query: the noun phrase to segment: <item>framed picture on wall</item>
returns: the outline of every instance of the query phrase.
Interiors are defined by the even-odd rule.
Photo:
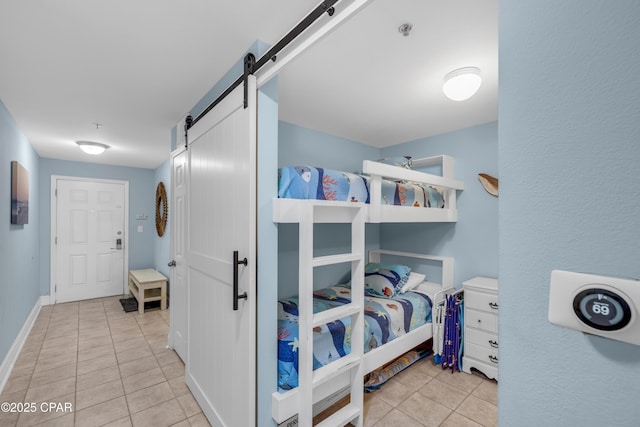
[[[29,202],[29,186],[28,171],[16,161],[11,161],[11,224],[28,224]]]

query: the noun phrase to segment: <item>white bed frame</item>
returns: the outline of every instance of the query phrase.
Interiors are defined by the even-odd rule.
[[[390,342],[364,354],[362,358],[363,374],[368,373],[405,353],[415,347],[431,338],[433,334],[432,323],[427,323]],[[442,277],[440,283],[426,282],[428,287],[440,286],[439,290],[432,296],[434,307],[445,300],[445,295],[454,290],[453,272],[454,262],[453,258],[394,251],[380,250],[369,251],[369,262],[381,262],[381,255],[386,255],[421,259],[442,262]],[[313,398],[310,404],[314,406],[313,413],[320,412],[348,393],[351,383],[351,377],[347,375],[340,375],[315,387],[313,391]],[[300,412],[302,403],[298,392],[299,387],[282,393],[278,392],[272,393],[272,417],[278,423],[282,423]],[[358,386],[362,389],[362,383]]]
[[[413,168],[434,165],[441,165],[442,176],[439,176],[369,160],[363,161],[363,173],[370,174],[370,204],[365,204],[365,222],[372,223],[401,222],[457,222],[456,191],[464,189],[464,183],[454,179],[454,159],[446,155],[437,156],[418,159],[412,161]],[[383,178],[412,181],[434,186],[440,187],[444,190],[445,208],[416,208],[405,206],[384,205],[381,201],[381,186]],[[342,202],[315,200],[307,200],[276,198],[273,202],[273,217],[275,222],[284,223],[298,223],[305,213],[303,207],[305,203],[312,203],[317,206],[341,204],[351,204],[351,202]],[[332,223],[346,223],[344,211],[328,209],[316,215],[317,222]]]

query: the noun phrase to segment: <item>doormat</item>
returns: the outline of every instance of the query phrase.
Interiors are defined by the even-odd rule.
[[[131,312],[138,311],[138,303],[134,296],[130,298],[122,299],[119,300],[125,312]],[[149,302],[145,302],[145,310],[155,308],[159,308],[162,302],[158,301],[151,301]]]

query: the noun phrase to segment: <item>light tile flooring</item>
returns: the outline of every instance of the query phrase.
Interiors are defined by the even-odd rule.
[[[112,297],[43,307],[30,333],[0,398],[0,402],[36,403],[35,412],[12,413],[0,412],[0,426],[130,426],[210,426],[184,382],[184,365],[175,352],[166,348],[169,318],[169,311],[148,311],[143,314],[124,312],[118,297]],[[62,403],[62,407],[46,407],[42,410],[41,404],[46,402]],[[70,404],[74,411],[65,411],[64,404]]]
[[[387,382],[382,388],[372,393],[365,394],[365,427],[416,427],[431,426],[454,427],[497,427],[497,383],[477,373],[471,375],[461,372],[452,374],[450,370],[443,371],[441,367],[434,364],[431,357],[426,357]]]
[[[10,413],[0,411],[0,426],[108,426],[112,427],[141,426],[210,426],[184,382],[184,365],[175,352],[166,349],[169,318],[169,311],[147,311],[144,315],[123,312],[118,296],[43,307],[15,365],[10,378],[0,396],[0,402],[36,403],[36,412]],[[381,390],[365,395],[365,426],[385,427],[392,426],[410,427],[415,426],[472,427],[497,425],[497,384],[480,375],[452,374],[433,364],[430,358],[425,358],[392,379]],[[40,404],[53,402],[63,404],[43,411]],[[74,412],[65,411],[64,404],[70,404]]]

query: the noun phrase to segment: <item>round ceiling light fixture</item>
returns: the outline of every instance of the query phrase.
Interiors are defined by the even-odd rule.
[[[91,155],[97,155],[102,154],[105,150],[109,148],[109,146],[105,144],[95,142],[87,141],[76,141],[76,143],[80,148],[84,152]]]
[[[475,67],[464,67],[450,72],[444,77],[443,92],[448,98],[455,101],[463,101],[468,99],[474,95],[479,90],[482,80],[479,69]]]

